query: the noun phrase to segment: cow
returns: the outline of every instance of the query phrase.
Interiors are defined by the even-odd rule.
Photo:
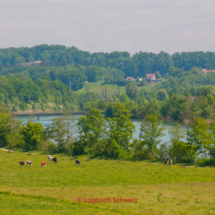
[[[53,157],[52,160],[53,162],[57,163],[57,158]]]
[[[32,162],[29,160],[27,160],[26,163],[26,165],[28,165],[32,166]]]
[[[47,155],[48,160],[51,161],[52,161],[53,157],[51,155]]]
[[[41,162],[41,163],[40,167],[43,168],[41,167],[46,167],[47,163],[48,162],[45,161]]]
[[[79,160],[75,160],[75,163],[81,165]]]
[[[23,161],[18,162],[20,163],[20,166],[24,166],[24,164],[27,164]]]

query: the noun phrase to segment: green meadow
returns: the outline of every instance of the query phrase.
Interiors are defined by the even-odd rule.
[[[34,155],[18,152],[10,153],[0,150],[0,202],[1,214],[103,214],[206,214],[215,214],[215,168],[206,168],[171,166],[166,166],[156,163],[152,164],[144,162],[136,162],[112,160],[108,160],[90,159],[84,156],[78,158],[81,162],[81,166],[74,164],[77,158],[64,156],[57,155],[58,160],[57,164],[52,163],[47,160],[47,156],[42,154]],[[83,202],[85,196],[85,199],[98,197],[97,198],[137,198],[137,203],[131,202],[122,202],[118,203],[114,202],[92,204]],[[33,166],[19,166],[19,161],[26,161],[27,159],[32,161]],[[47,168],[40,168],[41,161],[47,161]],[[82,197],[82,203],[77,201],[78,197]]]
[[[78,94],[87,92],[86,91],[85,85],[86,86],[88,86],[90,92],[92,92],[101,93],[105,88],[107,89],[107,93],[113,94],[113,88],[115,93],[119,93],[119,89],[118,85],[112,84],[106,84],[102,81],[96,81],[98,82],[93,82],[85,83],[84,87],[81,89],[75,92],[79,93]],[[150,90],[150,86],[146,85],[148,86],[139,86],[138,88],[139,90],[144,89],[149,91]],[[120,94],[123,95],[121,94],[125,93],[125,86],[120,86]],[[158,85],[159,85],[160,82],[159,82],[155,84],[154,83],[153,88]]]

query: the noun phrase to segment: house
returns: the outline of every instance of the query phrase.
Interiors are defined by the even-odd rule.
[[[127,79],[125,80],[130,81],[134,81],[136,80],[132,77],[127,77]]]
[[[204,74],[211,73],[215,73],[215,69],[211,70],[209,70],[209,71],[205,69],[201,69]]]
[[[154,81],[155,79],[155,74],[147,74],[146,79],[146,81]]]
[[[136,80],[137,82],[141,82],[142,80],[142,78],[137,78]]]
[[[23,63],[18,65],[21,66],[26,67],[31,66],[37,66],[41,64],[43,62],[41,61],[33,61],[35,62]]]
[[[88,81],[83,81],[86,83],[88,83]]]

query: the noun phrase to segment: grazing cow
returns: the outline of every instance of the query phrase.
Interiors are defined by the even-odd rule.
[[[24,161],[20,161],[20,166],[24,166],[25,162]]]
[[[79,160],[76,160],[75,163],[81,165]]]
[[[53,157],[51,155],[47,155],[48,160],[51,161],[52,161]]]
[[[57,163],[57,158],[53,157],[52,160],[53,162]]]
[[[46,167],[47,163],[48,162],[45,161],[41,162],[41,163],[40,167],[43,168],[41,167]]]
[[[32,166],[32,162],[29,160],[27,160],[26,163],[26,165],[28,165]]]

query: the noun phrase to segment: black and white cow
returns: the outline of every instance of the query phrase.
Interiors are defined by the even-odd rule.
[[[57,163],[57,158],[53,157],[52,160],[54,163]]]
[[[52,161],[53,157],[51,155],[47,155],[48,160],[51,161]]]
[[[28,165],[32,166],[32,162],[29,160],[27,160],[26,163],[26,165]]]
[[[79,160],[75,160],[75,163],[81,165]]]

